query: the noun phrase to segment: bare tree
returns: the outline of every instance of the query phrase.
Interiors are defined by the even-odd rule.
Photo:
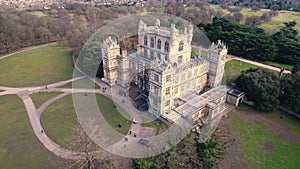
[[[110,169],[114,168],[113,164],[105,151],[103,150],[97,145],[88,137],[79,123],[76,123],[75,127],[74,128],[74,135],[72,139],[70,141],[71,146],[76,148],[77,151],[82,152],[83,156],[83,158],[75,161],[73,163],[73,160],[69,166],[70,169]]]
[[[234,14],[233,12],[233,17],[235,22],[240,23],[241,19],[242,21],[243,15],[239,12],[235,12]]]

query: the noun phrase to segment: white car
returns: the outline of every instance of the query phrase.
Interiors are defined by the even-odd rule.
[[[132,123],[136,123],[134,124],[138,123],[138,121],[134,119],[132,119]]]

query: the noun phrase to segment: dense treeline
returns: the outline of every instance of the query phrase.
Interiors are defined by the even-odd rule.
[[[232,18],[228,16],[232,21],[225,19],[214,18],[212,23],[212,16],[226,17],[222,13],[211,10],[206,0],[196,0],[187,2],[188,8],[183,8],[183,1],[179,1],[169,0],[143,8],[139,7],[113,6],[108,8],[103,6],[101,7],[94,7],[77,4],[71,4],[64,9],[58,9],[53,6],[50,11],[46,11],[47,17],[39,17],[27,11],[19,11],[8,8],[1,7],[0,28],[0,52],[8,52],[12,49],[60,40],[65,40],[77,55],[88,38],[97,30],[102,26],[114,19],[125,15],[142,11],[154,12],[163,11],[182,17],[196,24],[206,24],[204,28],[212,42],[220,39],[224,40],[227,44],[229,48],[229,53],[251,59],[256,60],[273,60],[284,63],[293,64],[300,64],[299,53],[300,49],[298,39],[298,33],[294,28],[295,22],[286,23],[286,26],[272,36],[270,36],[262,29],[251,26],[238,24],[242,16],[237,15]],[[239,8],[230,8],[234,12],[238,12]],[[153,2],[149,0],[149,5]]]
[[[281,80],[281,93],[279,97],[280,104],[284,107],[300,115],[300,89],[299,91],[300,85],[300,72],[296,72],[295,74],[289,75],[284,76]]]
[[[265,8],[275,10],[292,10],[299,11],[300,9],[300,4],[299,0],[209,0],[210,3],[215,4],[221,5],[223,7],[234,6],[249,7],[255,9]]]
[[[249,59],[263,61],[275,61],[283,63],[294,64],[300,64],[300,44],[298,40],[298,32],[293,28],[296,24],[296,22],[285,23],[285,27],[281,28],[280,31],[271,36],[266,33],[263,29],[247,25],[238,24],[223,18],[214,18],[212,24],[203,25],[203,24],[197,25],[204,28],[207,34],[211,41],[216,41],[219,39],[224,40],[228,46],[229,53],[235,55]]]
[[[134,169],[148,169],[171,168],[195,168],[200,169],[213,168],[217,168],[219,162],[222,158],[228,147],[235,143],[232,139],[225,138],[225,135],[221,132],[216,132],[205,142],[199,142],[199,136],[196,132],[192,132],[179,143],[171,149],[166,152],[152,157],[146,158],[136,159],[133,161],[133,165]]]
[[[101,8],[92,7],[78,4],[71,4],[65,9],[59,9],[54,7],[48,11],[44,11],[47,16],[39,17],[28,11],[22,11],[7,7],[4,6],[0,8],[0,52],[8,52],[12,50],[28,46],[56,41],[67,41],[70,46],[74,49],[75,53],[78,53],[85,42],[92,34],[102,26],[111,20],[129,13],[135,13],[139,9],[126,7],[110,8],[103,7]]]
[[[270,111],[276,109],[280,105],[287,109],[292,111],[300,115],[300,89],[299,91],[300,83],[300,73],[299,71],[293,74],[289,74],[283,75],[280,79],[280,76],[272,71],[262,68],[256,69],[250,69],[241,74],[237,80],[237,87],[243,91],[244,91],[248,99],[254,102],[257,109],[261,111]]]
[[[8,52],[13,49],[28,46],[55,41],[58,39],[55,35],[56,32],[54,30],[56,26],[53,22],[49,22],[49,21],[45,19],[39,18],[24,11],[17,11],[13,9],[2,9],[0,17],[0,51],[4,52]]]

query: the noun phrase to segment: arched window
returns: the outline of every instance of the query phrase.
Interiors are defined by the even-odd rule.
[[[148,50],[144,49],[144,57],[147,57],[147,51]]]
[[[151,42],[150,47],[154,48],[154,39],[155,38],[151,37]]]
[[[161,41],[162,40],[158,39],[157,46],[158,49],[161,49]]]
[[[167,51],[168,53],[169,49],[169,42],[167,40],[165,43],[165,48],[164,46],[165,51]]]
[[[144,45],[147,46],[148,45],[147,40],[147,36],[144,36]]]
[[[178,62],[179,64],[182,63],[182,55],[180,56],[178,56]]]
[[[157,57],[160,61],[161,59],[161,54],[157,54]]]
[[[180,41],[179,45],[179,49],[177,50],[182,51],[183,51],[184,42],[182,41]]]
[[[150,59],[153,60],[154,58],[154,52],[152,51],[150,51]]]

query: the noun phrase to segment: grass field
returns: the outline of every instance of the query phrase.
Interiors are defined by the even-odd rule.
[[[48,168],[58,168],[59,163],[60,159],[56,158],[52,153],[48,152],[38,140],[34,134],[32,129],[24,106],[21,100],[17,96],[13,95],[9,95],[7,96],[1,96],[0,99],[1,106],[0,107],[0,125],[1,123],[0,132],[0,163],[2,169],[14,169],[12,168],[24,169],[33,168],[31,169]]]
[[[298,31],[299,33],[300,31],[300,12],[286,11],[282,10],[284,11],[279,11],[279,14],[276,16],[272,17],[272,20],[269,22],[263,24],[259,27],[266,29],[268,32],[273,33],[283,27],[284,27],[284,22],[295,21],[297,22],[297,25],[295,27]]]
[[[240,12],[243,16],[241,23],[245,23],[247,17],[254,16],[261,16],[263,13],[263,11],[254,11],[248,8],[242,8],[242,10]],[[224,9],[218,5],[210,5],[210,7],[216,11],[220,11],[224,13],[225,14],[231,14],[231,12],[229,10],[225,9]],[[266,11],[265,9],[264,11]]]
[[[32,11],[34,12],[30,12],[30,13],[39,17],[43,17],[48,16],[47,14],[41,11]]]
[[[77,117],[74,108],[73,104],[72,95],[69,95],[56,101],[52,104],[47,107],[41,116],[41,121],[44,128],[48,135],[52,140],[65,147],[70,148],[75,148],[72,146],[77,146],[79,145],[72,145],[69,140],[71,140],[73,135],[75,134],[73,129],[76,123]],[[111,126],[113,128],[119,132],[126,135],[129,130],[130,126],[129,121],[118,112],[114,105],[112,101],[104,96],[100,95],[95,95],[102,114],[106,120]],[[122,124],[122,128],[118,128],[118,124]]]
[[[243,15],[243,19],[242,19],[241,23],[244,23],[242,24],[246,23],[246,18],[248,17],[255,16],[259,16],[263,15],[262,11],[254,11],[248,8],[242,8],[241,13]]]
[[[2,72],[0,75],[0,85],[3,86],[19,87],[28,86],[36,86],[43,85],[56,82],[63,80],[72,79],[73,67],[71,56],[71,49],[58,44],[55,45],[49,46],[34,49],[13,55],[4,59],[0,60],[0,72]]]
[[[156,120],[151,122],[147,122],[147,121],[146,119],[142,119],[142,126],[145,127],[150,127],[155,128],[157,129],[156,133],[157,135],[160,131],[161,127],[164,127],[165,124],[161,121],[160,120]]]
[[[73,133],[73,127],[75,126],[76,122],[76,114],[74,109],[73,104],[72,96],[70,95],[65,97],[64,97],[56,101],[47,107],[41,115],[41,122],[48,136],[54,141],[60,145],[70,148],[70,144],[66,143],[66,139],[72,138],[71,137]]]
[[[40,93],[35,93],[31,95],[31,97],[37,109],[45,102],[53,97],[57,96],[58,95],[63,93],[57,92],[49,92],[51,93],[45,92],[38,92]]]
[[[226,83],[228,84],[236,80],[241,73],[241,72],[250,68],[257,68],[257,66],[247,63],[237,60],[233,60],[226,62],[225,67],[225,75]]]
[[[300,31],[300,12],[290,11],[283,10],[278,12],[280,13],[276,16],[272,17],[272,19],[270,22],[264,23],[258,27],[265,29],[268,33],[272,34],[276,32],[281,28],[284,26],[284,22],[295,21],[297,22],[297,25],[295,27],[298,31],[299,33]],[[247,17],[254,16],[261,16],[263,13],[271,11],[268,9],[262,9],[259,11],[254,11],[248,8],[242,8],[241,13],[242,15],[243,13],[243,18],[241,22],[241,23],[245,23]],[[231,14],[229,13],[231,12],[226,9],[221,8],[219,5],[210,5],[210,7],[216,11],[220,11],[224,13],[225,14]]]
[[[246,122],[236,116],[232,112],[229,115],[230,121],[231,119],[230,126],[231,130],[237,131],[241,137],[241,144],[243,152],[243,157],[250,169],[251,168],[278,168],[295,169],[299,168],[300,164],[300,160],[299,158],[300,154],[299,147],[300,149],[300,144],[292,142],[288,143],[281,143],[279,139],[280,136],[273,132],[269,129],[266,123],[262,122]],[[275,145],[275,150],[272,152],[267,152],[263,147],[264,142],[269,142]],[[294,127],[299,131],[300,129],[300,125],[298,122]]]
[[[267,61],[264,63],[271,65],[279,67],[285,67],[283,68],[288,69],[292,70],[294,66],[292,65],[280,63],[275,62],[271,61]]]

